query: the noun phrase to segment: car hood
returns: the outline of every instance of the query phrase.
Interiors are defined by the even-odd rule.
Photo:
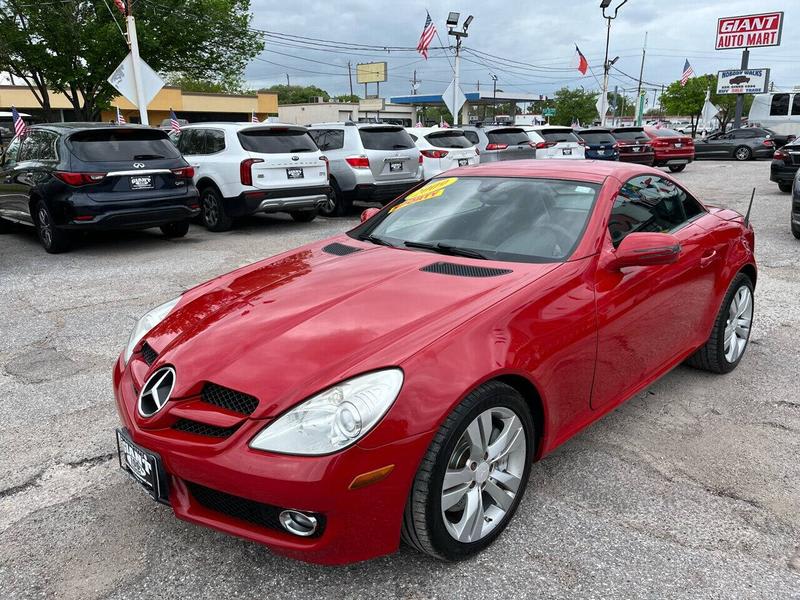
[[[173,398],[196,395],[206,381],[256,396],[261,400],[253,418],[274,416],[312,394],[352,375],[381,367],[396,366],[434,340],[468,320],[471,316],[556,268],[558,264],[501,263],[444,256],[426,252],[387,248],[340,237],[271,258],[222,276],[187,292],[172,313],[146,336],[147,341],[159,354],[158,364],[171,364],[176,368],[177,380]],[[496,276],[460,276],[421,271],[423,267],[439,262],[487,268],[502,268],[510,271]],[[359,250],[340,257],[325,250],[333,241]]]

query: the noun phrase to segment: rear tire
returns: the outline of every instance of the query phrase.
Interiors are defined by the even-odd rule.
[[[0,218],[0,234],[11,233],[13,230],[13,225],[10,221]]]
[[[167,238],[180,238],[185,236],[189,230],[189,221],[185,220],[166,224],[160,227],[162,234]]]
[[[328,198],[326,202],[319,206],[318,213],[325,217],[340,217],[345,215],[348,209],[348,204],[343,193],[339,187],[335,180],[330,180],[330,190]]]
[[[752,152],[750,148],[746,146],[738,146],[734,151],[734,158],[739,161],[749,161],[752,157]]]
[[[682,165],[668,165],[669,170],[674,173],[683,171],[686,167],[685,163]]]
[[[780,182],[782,183],[778,183],[779,190],[782,192],[787,193],[791,193],[793,184],[790,182],[788,183],[784,182]]]
[[[735,369],[746,351],[752,326],[753,316],[753,285],[749,277],[743,273],[739,273],[732,281],[724,298],[716,319],[709,339],[701,348],[686,361],[689,366],[719,374],[729,373]],[[749,309],[745,309],[743,313],[739,314],[737,303],[741,296],[749,298]],[[740,317],[744,317],[747,322],[744,337],[740,337]],[[733,344],[741,344],[740,349],[734,355],[728,351]],[[729,339],[729,345],[725,344]]]
[[[201,215],[204,226],[210,231],[215,232],[221,232],[230,230],[233,224],[233,219],[227,214],[222,196],[214,187],[206,187],[200,192]]]
[[[517,391],[504,383],[492,381],[474,390],[451,412],[435,436],[421,463],[410,491],[402,523],[402,539],[417,550],[440,559],[453,561],[468,558],[489,546],[502,532],[511,520],[526,488],[535,448],[535,428],[527,403]]]
[[[69,250],[71,246],[71,237],[68,231],[60,229],[55,226],[50,212],[43,200],[38,200],[34,206],[33,217],[36,230],[40,241],[46,252],[53,254],[63,253]]]
[[[291,211],[290,214],[293,219],[297,222],[303,223],[307,223],[313,221],[317,217],[318,211],[316,210],[311,210],[309,211]]]
[[[793,235],[796,239],[800,239],[800,227],[797,226],[793,224],[791,226],[791,230]]]

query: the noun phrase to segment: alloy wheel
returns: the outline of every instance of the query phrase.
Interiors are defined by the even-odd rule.
[[[47,210],[44,206],[41,206],[37,214],[39,234],[45,247],[50,247],[52,244],[52,227]]]
[[[319,206],[319,212],[326,217],[335,215],[337,207],[337,194],[332,188],[324,203]]]
[[[736,292],[731,300],[724,335],[724,352],[726,360],[730,363],[735,363],[742,355],[748,342],[753,314],[753,308],[752,293],[747,286],[741,286]]]
[[[465,430],[455,447],[448,463],[443,482],[441,496],[441,514],[448,533],[459,542],[466,543],[475,542],[485,537],[504,521],[519,491],[527,459],[527,446],[524,428],[518,416],[507,407],[493,407],[479,414]]]
[[[213,194],[208,193],[203,196],[203,216],[205,223],[209,226],[215,226],[219,219],[219,208]]]
[[[736,158],[741,161],[748,160],[750,156],[750,151],[746,148],[740,148],[736,150]]]

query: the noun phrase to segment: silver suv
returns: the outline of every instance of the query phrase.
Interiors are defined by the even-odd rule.
[[[522,127],[514,126],[463,126],[465,137],[477,147],[480,153],[480,162],[482,163],[511,160],[526,159],[532,159],[536,157],[536,149]]]
[[[328,216],[338,216],[346,214],[355,201],[387,203],[422,181],[421,154],[407,131],[402,126],[374,123],[357,123],[348,121],[313,124],[309,126],[309,133],[329,161],[331,192],[327,203],[319,207],[319,213]]]

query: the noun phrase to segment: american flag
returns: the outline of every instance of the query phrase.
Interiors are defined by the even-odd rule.
[[[15,135],[18,137],[24,137],[27,131],[25,123],[17,111],[15,107],[12,106],[12,119],[14,127]]]
[[[693,76],[694,72],[688,60],[686,59],[682,75],[680,80],[681,86],[685,86],[689,78]]]
[[[181,127],[177,117],[172,109],[170,109],[170,127],[172,132],[177,133],[181,133]]]
[[[428,56],[428,49],[436,33],[436,29],[428,12],[427,14],[423,30],[420,37],[417,47],[417,51],[427,60]]]
[[[127,15],[127,9],[124,1],[122,0],[114,0],[114,3],[123,15]]]
[[[116,124],[121,125],[127,124],[126,123],[126,121],[124,117],[120,111],[118,107],[116,109]]]
[[[254,111],[251,114],[251,122],[254,123],[260,123],[260,121],[258,117]]]

